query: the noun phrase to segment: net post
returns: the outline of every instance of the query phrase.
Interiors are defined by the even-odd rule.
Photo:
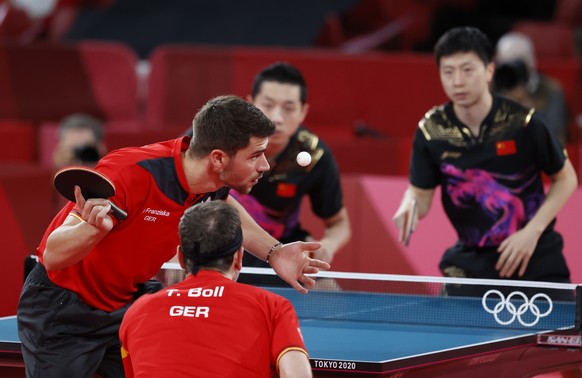
[[[576,321],[575,325],[577,330],[582,334],[582,285],[577,285],[575,290],[576,292]]]

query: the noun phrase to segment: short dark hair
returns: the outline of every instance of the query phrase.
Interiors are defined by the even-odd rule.
[[[179,225],[179,233],[186,269],[194,274],[202,267],[207,268],[215,268],[221,271],[227,271],[233,261],[234,253],[226,257],[212,258],[212,254],[219,254],[232,246],[242,231],[240,218],[237,210],[232,206],[221,200],[215,200],[196,204],[186,210],[181,218]],[[199,251],[199,256],[203,259],[204,263],[196,264],[195,257],[188,251],[193,251],[196,243]]]
[[[275,126],[263,112],[251,104],[239,97],[230,95],[212,98],[198,112],[194,118],[192,140],[188,150],[196,157],[205,156],[215,149],[219,149],[231,156],[235,155],[239,150],[248,146],[251,137],[270,137],[275,131]]]
[[[305,104],[307,100],[307,85],[300,71],[289,63],[283,62],[276,62],[266,67],[257,74],[252,85],[252,90],[251,94],[254,99],[258,95],[264,82],[275,82],[283,84],[290,84],[300,86],[300,100],[302,104]]]
[[[452,55],[461,52],[475,52],[486,66],[492,61],[493,53],[493,46],[488,37],[482,31],[477,28],[468,26],[452,28],[441,36],[435,45],[434,52],[436,62],[440,67],[440,61],[442,57]]]
[[[97,142],[102,142],[104,138],[104,126],[103,122],[99,119],[88,114],[80,113],[74,113],[63,118],[59,123],[58,131],[58,135],[59,139],[62,138],[64,133],[69,130],[81,130],[85,129],[90,130],[93,134]]]

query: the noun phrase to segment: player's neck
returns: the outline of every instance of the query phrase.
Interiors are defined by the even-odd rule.
[[[208,271],[214,271],[233,281],[237,281],[240,271],[233,268],[235,267],[231,266],[230,269],[226,270],[227,271],[217,268],[207,267],[199,270],[201,271],[205,270]]]
[[[463,105],[453,104],[453,109],[457,118],[465,125],[469,128],[474,136],[478,136],[479,134],[481,125],[491,110],[492,104],[492,97],[490,93],[487,93],[474,103],[467,105]]]
[[[193,194],[197,194],[211,192],[218,190],[222,185],[219,180],[214,174],[209,166],[207,159],[195,159],[184,153],[182,153],[182,159],[184,172],[188,185],[188,191]]]

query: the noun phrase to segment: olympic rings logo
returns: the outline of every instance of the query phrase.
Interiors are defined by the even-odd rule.
[[[515,291],[511,293],[505,298],[504,294],[497,290],[489,290],[484,295],[482,299],[482,305],[486,312],[493,314],[498,324],[504,325],[508,325],[512,323],[517,319],[522,326],[527,327],[531,327],[537,324],[541,318],[549,315],[553,309],[553,303],[549,296],[543,293],[535,294],[530,300],[524,293],[519,291]],[[490,296],[499,297],[499,302],[491,309],[487,303],[487,300]],[[534,318],[532,322],[525,321],[523,315],[530,311]],[[517,296],[524,302],[518,307],[510,301]],[[539,306],[543,303],[538,301],[546,301],[548,306],[547,310],[542,313]],[[507,320],[503,320],[499,315],[506,312],[510,315]]]

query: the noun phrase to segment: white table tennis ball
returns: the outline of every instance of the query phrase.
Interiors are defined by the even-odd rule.
[[[304,167],[308,166],[311,162],[312,159],[310,154],[308,152],[304,151],[303,151],[299,153],[298,154],[296,158],[297,163],[301,166]]]

